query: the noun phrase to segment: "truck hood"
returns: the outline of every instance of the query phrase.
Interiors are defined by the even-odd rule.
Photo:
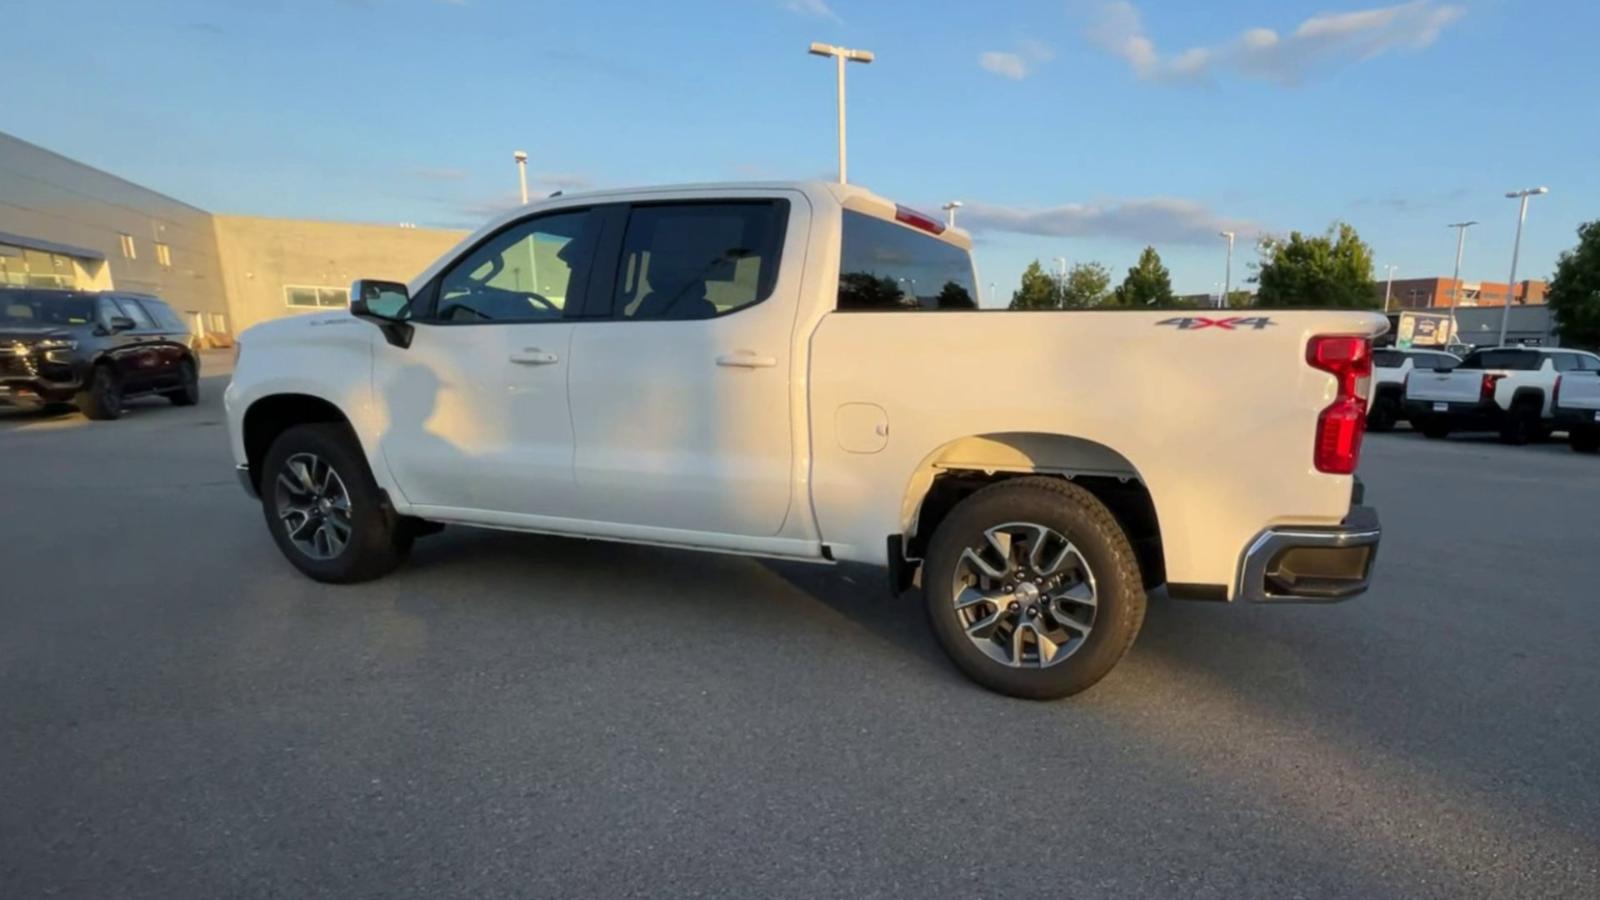
[[[241,345],[299,340],[320,332],[325,328],[360,327],[363,323],[345,310],[335,310],[327,312],[300,314],[259,323],[245,330],[239,337]]]
[[[58,325],[34,326],[6,323],[0,323],[0,344],[19,342],[27,343],[48,338],[71,338],[73,334],[72,330]]]

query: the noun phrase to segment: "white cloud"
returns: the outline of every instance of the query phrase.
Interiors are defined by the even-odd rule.
[[[1022,80],[1027,77],[1028,71],[1027,66],[1023,59],[1017,54],[1007,52],[989,51],[981,54],[979,58],[979,65],[984,69],[992,73],[1016,80]]]
[[[842,22],[840,18],[824,0],[783,0],[782,7],[791,12],[812,17],[829,19],[835,22]]]
[[[961,212],[961,224],[975,231],[992,230],[1051,237],[1108,237],[1148,243],[1182,243],[1203,244],[1216,241],[1218,231],[1233,231],[1241,235],[1261,233],[1262,228],[1254,222],[1220,216],[1201,203],[1180,198],[1151,198],[1116,201],[1102,204],[1071,204],[1041,208],[1001,206],[975,202],[966,205]]]
[[[1286,36],[1266,27],[1249,28],[1228,43],[1193,48],[1174,54],[1163,55],[1145,31],[1139,10],[1128,0],[1102,2],[1086,34],[1091,42],[1125,61],[1142,80],[1178,82],[1204,80],[1219,68],[1232,68],[1246,75],[1286,85],[1297,84],[1315,72],[1347,62],[1369,59],[1393,50],[1418,50],[1432,45],[1446,28],[1465,15],[1463,7],[1434,0],[1413,0],[1391,6],[1351,12],[1319,14],[1305,20]]]
[[[1019,81],[1028,77],[1038,65],[1050,60],[1054,54],[1050,47],[1042,42],[1031,39],[1025,39],[1018,42],[1017,52],[1001,51],[987,51],[980,54],[978,60],[980,67],[994,74]]]

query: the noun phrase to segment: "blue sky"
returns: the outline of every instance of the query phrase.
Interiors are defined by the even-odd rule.
[[[1101,260],[1120,277],[1146,242],[1158,246],[1181,292],[1209,291],[1223,276],[1222,226],[1241,231],[1234,282],[1245,278],[1255,232],[1320,231],[1340,218],[1353,223],[1398,276],[1449,274],[1455,247],[1449,221],[1480,219],[1468,240],[1464,278],[1503,281],[1509,268],[1516,207],[1503,192],[1546,183],[1552,194],[1532,201],[1520,277],[1547,276],[1582,220],[1600,217],[1600,129],[1593,57],[1600,5],[1572,0],[1181,2],[1177,0],[1027,0],[935,4],[892,0],[660,0],[634,3],[485,0],[213,0],[206,2],[31,0],[6,11],[7,51],[0,59],[0,129],[214,211],[468,227],[514,200],[513,149],[528,150],[537,191],[680,181],[832,177],[835,161],[832,63],[804,53],[812,39],[874,50],[876,63],[849,67],[851,180],[926,211],[957,197],[977,238],[982,279],[1009,288],[1029,259]]]

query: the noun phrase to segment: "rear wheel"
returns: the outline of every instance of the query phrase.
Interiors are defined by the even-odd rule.
[[[1519,400],[1515,402],[1501,426],[1499,437],[1502,442],[1511,445],[1524,445],[1538,438],[1540,430],[1540,405],[1538,401]]]
[[[1103,678],[1125,654],[1142,625],[1147,600],[1135,554],[1114,515],[1094,495],[1060,478],[1031,477],[1007,481],[976,492],[954,508],[933,536],[922,581],[926,608],[935,635],[958,668],[981,685],[1004,694],[1030,699],[1054,699],[1083,691]]]
[[[386,506],[356,441],[345,425],[323,423],[291,427],[275,440],[264,459],[260,492],[268,528],[281,551],[296,568],[317,581],[348,584],[378,578],[396,568],[409,552],[414,535]]]
[[[1422,421],[1419,427],[1425,437],[1431,439],[1438,440],[1447,438],[1451,432],[1451,428],[1447,421],[1430,416]]]
[[[90,420],[115,420],[123,414],[123,392],[120,380],[110,366],[102,364],[94,367],[84,388],[75,399],[75,405]]]
[[[1572,429],[1569,433],[1569,445],[1575,452],[1586,453],[1593,453],[1600,452],[1600,429],[1589,428],[1591,429]]]
[[[163,396],[177,406],[194,406],[199,402],[200,393],[197,368],[192,361],[186,359],[179,363],[179,376],[180,386],[175,389],[163,392]]]

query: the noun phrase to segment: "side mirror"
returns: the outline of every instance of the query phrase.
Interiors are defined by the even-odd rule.
[[[130,330],[135,329],[137,326],[134,320],[126,316],[119,315],[115,315],[109,318],[109,327],[112,333],[118,333]]]
[[[362,279],[353,283],[350,292],[351,300],[350,309],[352,314],[358,317],[373,318],[389,321],[403,321],[409,311],[410,299],[406,285],[396,282]]]
[[[413,327],[406,320],[410,312],[410,299],[407,287],[403,283],[366,279],[354,281],[350,290],[350,310],[352,315],[374,322],[382,331],[390,344],[403,349],[409,347],[414,331]]]

